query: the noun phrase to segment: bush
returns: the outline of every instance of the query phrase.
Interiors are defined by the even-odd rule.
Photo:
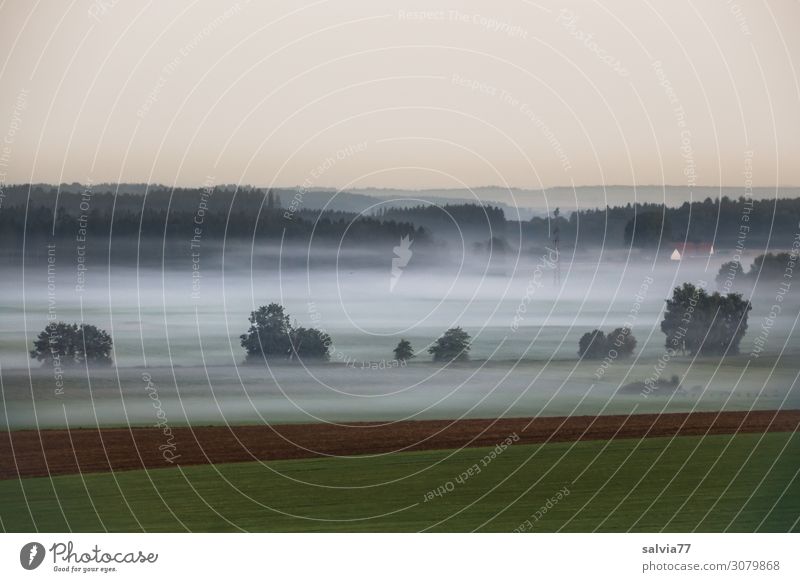
[[[428,352],[433,355],[433,362],[444,361],[464,361],[469,359],[468,352],[470,348],[471,337],[459,327],[449,329],[429,348]]]
[[[112,338],[107,332],[89,324],[70,324],[62,322],[53,322],[48,325],[37,337],[33,343],[34,349],[30,351],[31,358],[52,364],[58,364],[67,366],[86,363],[98,365],[109,365],[113,363],[111,356],[113,345]]]

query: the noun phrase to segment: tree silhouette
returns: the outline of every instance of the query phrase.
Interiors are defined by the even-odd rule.
[[[591,332],[587,332],[580,338],[578,352],[579,356],[586,359],[599,359],[605,357],[608,351],[608,344],[605,334],[601,331],[596,329]]]
[[[405,339],[401,339],[400,341],[394,349],[394,355],[395,359],[401,362],[405,362],[414,357],[414,351],[409,341]]]

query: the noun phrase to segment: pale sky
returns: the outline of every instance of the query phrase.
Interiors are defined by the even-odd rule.
[[[603,2],[346,1],[184,2],[10,0],[0,7],[0,182],[152,182],[197,186],[207,182],[286,186],[438,188],[490,185],[538,188],[562,185],[651,184],[744,186],[746,173],[754,186],[800,185],[800,5],[797,1]]]

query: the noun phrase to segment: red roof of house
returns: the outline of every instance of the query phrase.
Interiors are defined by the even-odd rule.
[[[710,254],[714,252],[713,243],[709,242],[693,243],[686,242],[688,243],[674,243],[674,248],[682,255],[687,254]]]

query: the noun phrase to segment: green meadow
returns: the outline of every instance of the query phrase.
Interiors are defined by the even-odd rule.
[[[490,449],[445,450],[356,457],[232,464],[38,478],[0,482],[0,520],[5,531],[27,532],[98,531],[402,531],[559,531],[782,532],[799,530],[800,508],[800,436],[789,432],[728,436],[631,439],[538,445],[514,445],[492,458]]]

